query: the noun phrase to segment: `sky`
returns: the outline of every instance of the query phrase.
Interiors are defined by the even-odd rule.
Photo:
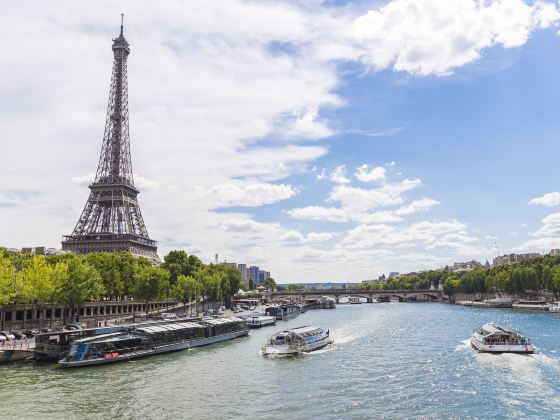
[[[120,13],[125,13],[125,36],[131,45],[128,67],[132,163],[143,216],[151,238],[158,241],[159,256],[180,248],[210,263],[218,253],[220,260],[261,266],[279,282],[352,282],[376,278],[382,274],[430,269],[474,259],[484,262],[500,254],[514,252],[545,252],[560,247],[560,189],[558,178],[560,147],[560,4],[554,1],[493,0],[287,1],[114,1],[0,1],[0,139],[0,247],[40,246],[60,248],[61,237],[71,233],[85,204],[101,148],[112,63],[111,40],[119,33]]]

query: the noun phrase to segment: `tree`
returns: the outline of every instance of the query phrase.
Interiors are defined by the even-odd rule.
[[[136,274],[136,283],[133,291],[133,295],[136,299],[146,303],[146,310],[148,314],[149,312],[148,302],[161,299],[169,285],[169,272],[163,268],[152,266],[139,265],[137,269]]]
[[[188,255],[185,251],[179,250],[169,252],[165,257],[161,267],[169,271],[170,276],[169,280],[171,285],[173,285],[180,274],[188,276],[204,268],[204,265],[200,259],[193,255]]]
[[[39,303],[43,303],[47,301],[50,285],[52,267],[46,263],[44,256],[33,256],[27,263],[24,269],[17,274],[21,277],[21,293],[25,304],[31,304],[31,310],[33,314],[35,305]],[[25,325],[25,317],[22,318],[22,329]]]
[[[548,266],[544,266],[541,273],[541,285],[544,289],[549,291],[553,291],[553,274],[552,269]]]
[[[276,283],[274,279],[272,278],[267,278],[263,283],[263,287],[264,287],[268,290],[274,291],[276,288]]]
[[[0,306],[12,303],[15,298],[14,285],[14,279],[16,274],[15,269],[10,260],[2,255],[0,258]],[[4,311],[0,311],[0,330],[4,330]]]
[[[172,293],[175,298],[183,304],[186,311],[186,304],[192,301],[196,301],[198,294],[200,290],[200,284],[194,277],[190,276],[179,275],[172,289]],[[191,309],[191,315],[192,313],[192,307]]]
[[[79,320],[79,309],[81,304],[85,301],[98,300],[104,293],[104,288],[101,277],[95,268],[86,262],[83,257],[77,257],[68,261],[68,276],[64,278],[64,282],[61,286],[60,297],[60,301],[70,309],[70,314],[74,314],[74,310],[77,309],[77,320]]]

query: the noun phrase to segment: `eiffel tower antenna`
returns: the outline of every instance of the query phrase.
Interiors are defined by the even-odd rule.
[[[94,181],[90,186],[90,195],[72,234],[63,237],[62,249],[83,254],[90,252],[118,252],[127,251],[136,256],[142,256],[150,259],[154,262],[159,262],[156,241],[150,239],[142,217],[137,198],[139,191],[135,188],[130,153],[128,96],[127,67],[127,59],[130,52],[129,44],[123,35],[123,14],[121,14],[121,30],[118,38],[113,39],[112,51],[114,56],[112,74],[103,141],[99,162]]]

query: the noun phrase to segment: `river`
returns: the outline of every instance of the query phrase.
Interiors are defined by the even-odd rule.
[[[552,418],[560,415],[560,315],[500,309],[481,309],[433,303],[382,303],[357,305],[340,305],[334,310],[310,311],[292,320],[279,322],[277,326],[251,331],[250,336],[217,345],[106,366],[71,370],[48,364],[21,364],[0,366],[0,418],[98,418],[119,417],[215,419],[244,418],[389,418],[421,416],[425,418]],[[330,329],[334,344],[324,350],[293,358],[264,358],[259,349],[274,331],[304,324],[316,324]],[[474,326],[491,321],[521,330],[542,350],[538,355],[492,355],[475,353],[467,341]]]

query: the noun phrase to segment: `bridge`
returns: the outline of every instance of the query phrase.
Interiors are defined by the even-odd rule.
[[[355,290],[329,289],[325,289],[286,291],[279,291],[272,293],[272,298],[293,297],[299,297],[303,299],[310,297],[330,296],[335,298],[337,304],[340,303],[340,298],[348,296],[363,298],[369,303],[373,303],[375,300],[380,301],[388,301],[392,298],[397,298],[400,302],[415,301],[441,301],[443,297],[443,291],[427,289],[428,290],[387,290],[377,291]]]

